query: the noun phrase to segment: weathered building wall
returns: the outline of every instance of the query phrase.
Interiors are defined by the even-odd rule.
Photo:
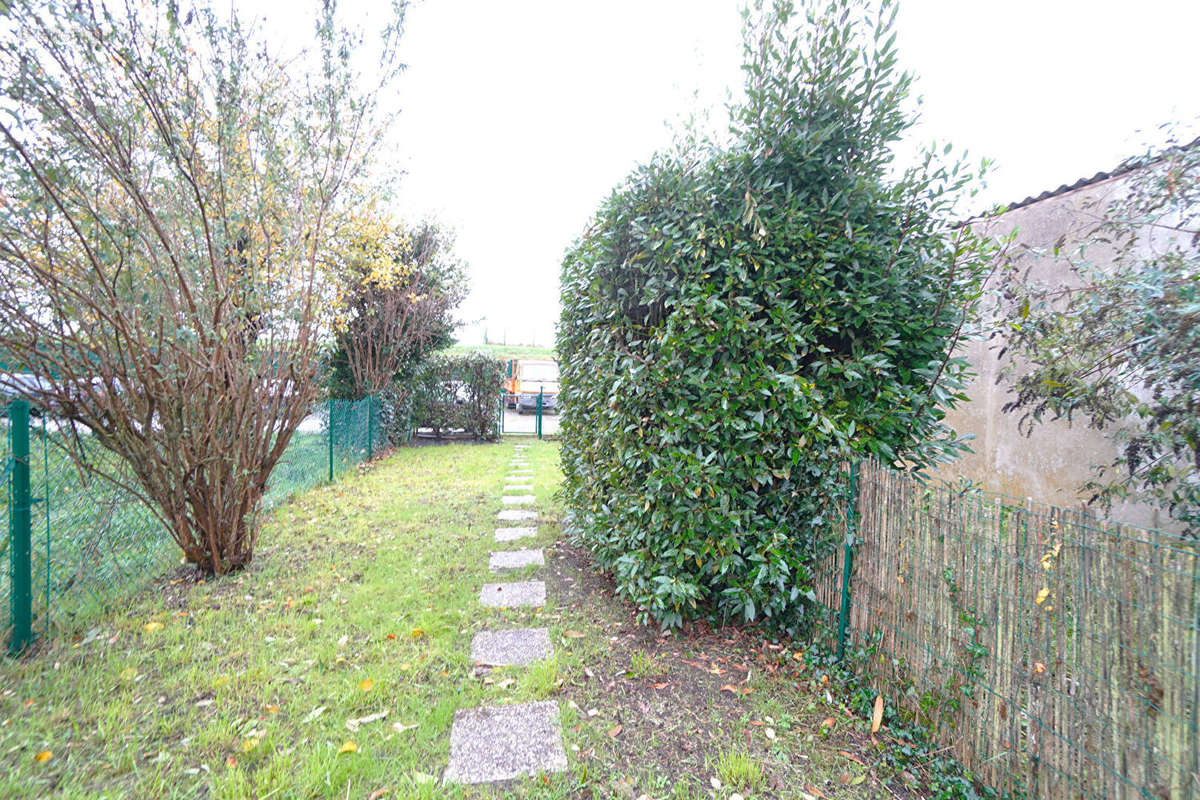
[[[1007,382],[998,382],[1001,365],[997,357],[1004,343],[998,338],[987,342],[969,342],[965,350],[978,375],[967,391],[969,400],[947,414],[947,423],[960,434],[973,434],[972,453],[941,469],[938,476],[946,479],[969,478],[988,491],[994,491],[1068,507],[1077,507],[1088,498],[1077,489],[1093,475],[1092,466],[1112,463],[1118,451],[1109,434],[1088,427],[1087,419],[1077,419],[1072,425],[1046,417],[1027,437],[1018,427],[1022,412],[1002,412],[1003,405],[1015,398]],[[1019,207],[989,221],[991,232],[1000,237],[1016,229],[1017,235],[1009,251],[1013,267],[994,277],[993,282],[1029,271],[1029,279],[1041,283],[1078,283],[1077,277],[1069,270],[1068,259],[1100,221],[1105,208],[1122,187],[1125,177],[1113,177]],[[1145,504],[1124,503],[1113,507],[1110,517],[1126,523],[1169,530],[1178,528],[1163,511]],[[1111,262],[1112,252],[1093,245],[1088,251],[1088,260],[1098,266]],[[1054,256],[1055,245],[1061,243],[1059,256]],[[1103,512],[1097,507],[1089,510],[1098,514]]]

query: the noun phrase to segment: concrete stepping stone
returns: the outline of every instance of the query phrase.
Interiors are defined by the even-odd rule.
[[[506,495],[501,497],[502,503],[505,505],[524,505],[533,504],[536,500],[535,496],[531,494],[526,494],[522,495]]]
[[[499,551],[491,553],[489,561],[489,570],[498,571],[509,569],[518,569],[530,566],[545,566],[544,555],[542,549],[519,549],[508,551]]]
[[[497,521],[527,521],[537,519],[537,512],[532,510],[518,509],[504,509],[497,514]]]
[[[475,663],[490,666],[525,666],[549,657],[554,653],[547,628],[543,628],[492,631],[480,631],[473,638],[471,644],[471,658]]]
[[[565,771],[567,767],[566,755],[562,745],[558,706],[553,700],[461,710],[456,712],[451,732],[450,758],[444,777],[446,783],[474,784],[509,780],[538,773]]]
[[[546,594],[544,581],[525,581],[519,582],[484,584],[480,597],[481,604],[487,607],[540,607],[545,605]]]
[[[504,486],[504,491],[514,491],[533,492],[534,488],[532,484],[510,484]]]
[[[521,538],[531,537],[537,534],[537,526],[529,526],[527,527],[509,527],[497,528],[494,535],[495,541],[500,542],[514,541]]]

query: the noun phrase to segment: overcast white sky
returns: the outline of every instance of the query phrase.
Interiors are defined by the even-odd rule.
[[[728,88],[740,87],[739,0],[421,0],[410,11],[402,54],[409,68],[399,87],[402,111],[396,137],[395,162],[406,171],[397,208],[408,218],[433,214],[457,229],[459,253],[471,264],[472,293],[462,308],[462,319],[484,321],[461,330],[460,341],[479,344],[485,326],[490,339],[518,343],[550,344],[558,311],[558,277],[562,252],[583,229],[597,204],[635,165],[671,139],[666,123],[700,107],[721,108]],[[923,104],[919,139],[946,141],[997,162],[984,200],[1007,203],[1112,167],[1144,146],[1161,123],[1195,120],[1200,111],[1195,37],[1200,28],[1200,2],[1187,0],[1013,0],[901,0],[898,43],[903,64],[918,75]]]

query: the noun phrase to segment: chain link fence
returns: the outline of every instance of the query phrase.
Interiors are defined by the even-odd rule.
[[[0,620],[0,631],[11,652],[21,651],[33,637],[84,631],[92,620],[128,599],[179,563],[180,552],[166,529],[139,499],[103,475],[131,485],[135,481],[129,470],[115,455],[94,444],[86,433],[75,434],[65,425],[38,413],[12,412],[19,401],[2,408],[5,430],[0,466],[4,483],[3,516],[9,523],[0,541],[0,601],[6,613]],[[355,401],[330,400],[320,403],[294,434],[282,459],[273,471],[262,506],[265,511],[314,486],[328,482],[384,449],[383,408],[377,397]],[[20,500],[19,464],[28,464],[28,504]],[[20,431],[27,418],[27,454]],[[24,523],[23,507],[28,507],[28,524]],[[86,470],[75,463],[77,457],[87,465]]]

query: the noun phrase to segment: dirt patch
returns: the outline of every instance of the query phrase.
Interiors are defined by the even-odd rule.
[[[589,778],[577,797],[659,795],[684,783],[691,792],[722,797],[735,790],[758,798],[841,798],[913,796],[893,789],[880,771],[881,745],[869,735],[869,721],[852,716],[802,654],[802,646],[768,640],[760,631],[730,627],[715,630],[702,622],[669,634],[638,622],[635,608],[615,594],[613,580],[593,567],[589,554],[562,541],[547,550],[548,594],[575,619],[585,618],[591,631],[568,647],[583,649],[582,666],[568,669],[561,700],[573,713],[565,717],[569,737],[581,749],[571,757],[584,760]]]

